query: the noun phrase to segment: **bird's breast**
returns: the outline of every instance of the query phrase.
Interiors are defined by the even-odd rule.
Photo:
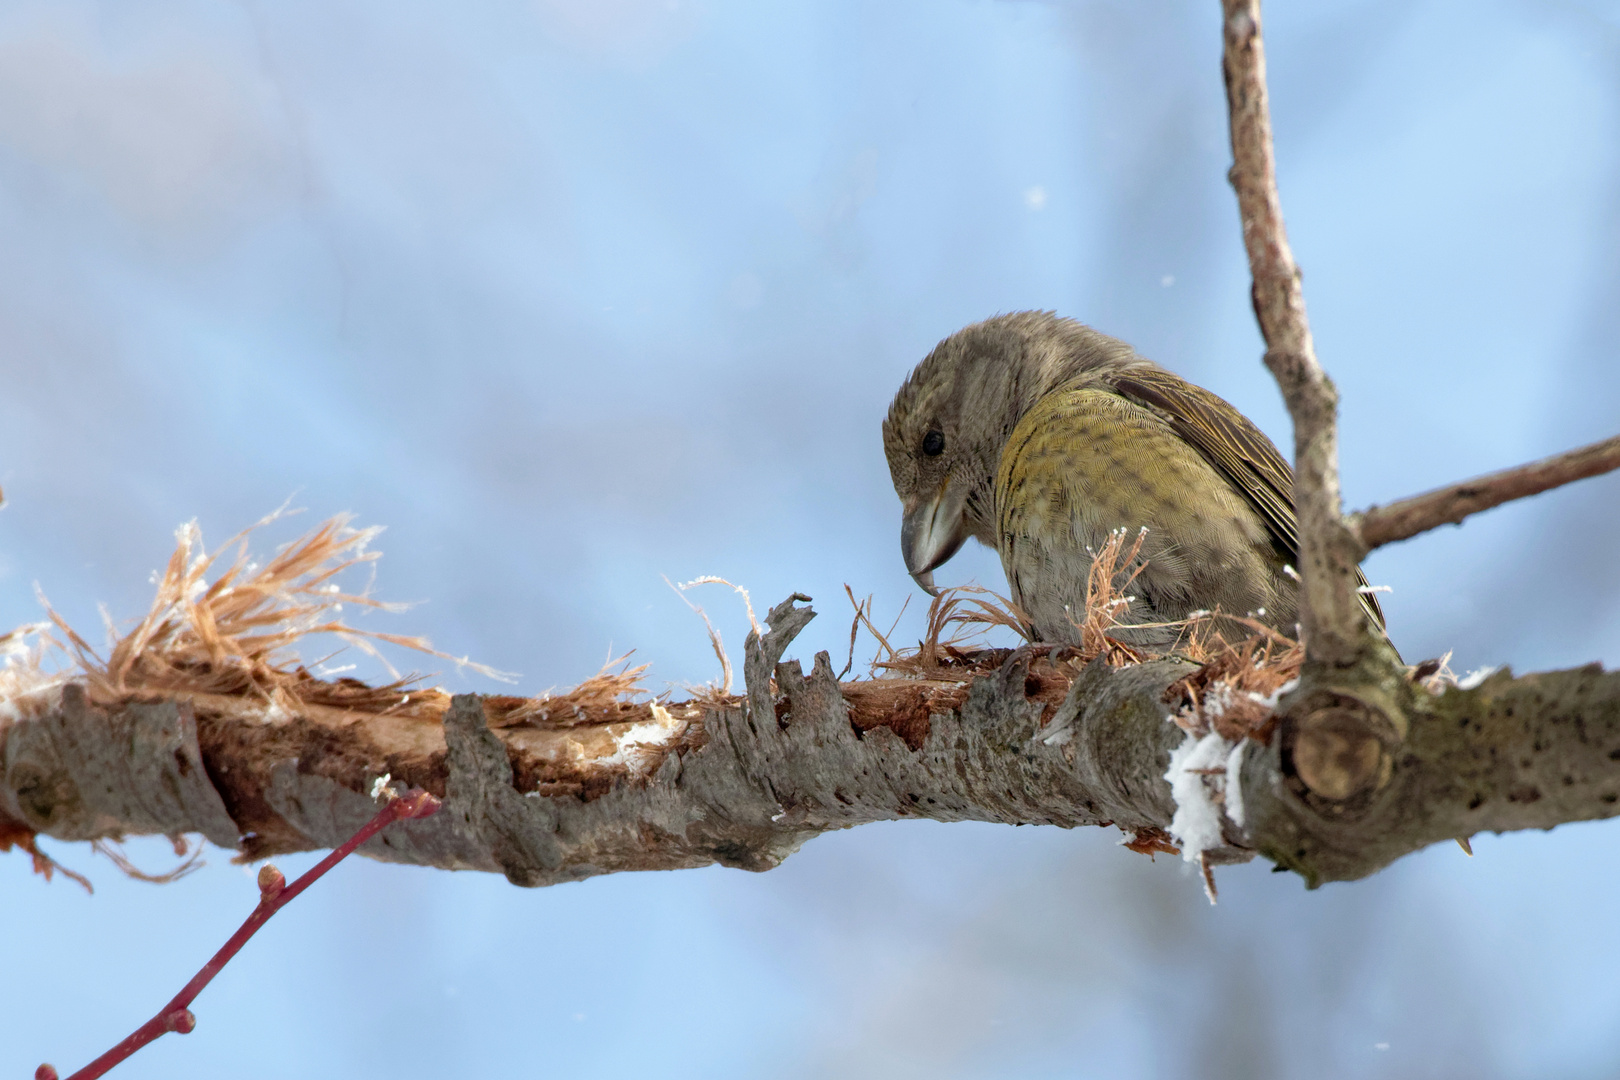
[[[1020,420],[1002,451],[996,481],[997,548],[1015,598],[1046,638],[1056,640],[1075,611],[1083,609],[1092,559],[1114,530],[1148,530],[1141,550],[1147,564],[1136,583],[1143,609],[1137,621],[1182,617],[1197,608],[1216,608],[1240,615],[1275,601],[1277,566],[1263,522],[1218,470],[1151,411],[1105,389],[1067,389],[1047,394]]]

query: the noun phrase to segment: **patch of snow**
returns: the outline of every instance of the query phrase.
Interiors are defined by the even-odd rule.
[[[1225,814],[1240,828],[1245,826],[1243,800],[1240,777],[1244,750],[1249,740],[1243,739],[1233,746],[1226,759],[1226,773],[1224,781]]]
[[[1269,695],[1261,695],[1250,692],[1251,698],[1270,709],[1274,711],[1281,697],[1295,689],[1299,683],[1296,677],[1284,683]]]
[[[1222,846],[1222,807],[1216,797],[1223,797],[1232,745],[1218,733],[1213,731],[1202,737],[1188,733],[1182,744],[1173,751],[1165,779],[1170,783],[1176,808],[1169,830],[1181,848],[1184,860],[1199,865],[1202,853]]]
[[[1062,746],[1068,743],[1073,737],[1072,725],[1066,724],[1042,738],[1043,744],[1049,746]]]
[[[1455,683],[1460,690],[1470,690],[1476,688],[1497,671],[1501,669],[1497,666],[1486,666],[1469,672]]]

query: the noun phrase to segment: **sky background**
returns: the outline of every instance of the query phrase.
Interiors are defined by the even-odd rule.
[[[377,593],[418,607],[368,623],[519,674],[523,692],[574,684],[631,647],[659,690],[716,677],[703,626],[662,581],[716,573],[748,587],[760,609],[800,590],[822,611],[789,655],[847,649],[846,583],[915,638],[921,604],[904,570],[878,424],[899,381],[942,336],[996,312],[1047,307],[1095,325],[1234,402],[1286,449],[1292,441],[1251,314],[1228,160],[1215,0],[1013,1],[550,0],[485,4],[12,1],[0,14],[0,625],[37,620],[36,583],[82,631],[141,613],[182,521],[216,544],[289,499],[308,512],[265,531],[262,552],[339,511],[385,527]],[[349,861],[282,914],[198,1001],[196,1033],[162,1040],[119,1069],[119,1077],[643,1076],[725,1078],[1595,1078],[1620,1072],[1620,827],[1590,824],[1429,849],[1364,882],[1312,892],[1259,864],[1222,871],[1216,909],[1178,860],[1125,853],[1113,833],[907,822],[822,837],[768,875],[721,869],[612,877],[528,892],[497,878]],[[1277,0],[1266,13],[1281,192],[1322,361],[1341,387],[1343,486],[1350,506],[1388,500],[1614,434],[1620,400],[1620,2]],[[252,877],[215,850],[205,871],[163,888],[128,880],[86,848],[49,849],[96,881],[97,895],[31,875],[25,856],[0,858],[0,1077],[82,1065],[151,1015],[256,902]],[[1376,553],[1367,562],[1404,655],[1527,670],[1620,660],[1620,477],[1573,486]],[[737,656],[747,620],[719,588],[700,596]],[[994,555],[974,548],[936,576],[1001,585]],[[450,667],[436,677],[450,689],[498,691],[498,684]],[[130,847],[153,870],[171,863],[161,842]]]

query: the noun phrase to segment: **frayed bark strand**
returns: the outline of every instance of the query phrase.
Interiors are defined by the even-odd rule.
[[[815,835],[874,821],[919,818],[1075,826],[1114,823],[1133,836],[1164,836],[1179,809],[1165,774],[1173,752],[1190,736],[1175,719],[1196,705],[1201,724],[1218,731],[1217,695],[1193,676],[1200,668],[1175,658],[1115,667],[1100,658],[1080,668],[1030,648],[986,653],[956,679],[838,681],[824,652],[807,673],[783,652],[815,614],[797,595],[770,611],[766,634],[751,634],[745,646],[746,698],[651,707],[650,719],[544,730],[490,724],[513,699],[456,695],[438,717],[246,717],[176,700],[96,704],[72,683],[51,708],[0,727],[0,815],[32,833],[69,840],[198,832],[244,856],[337,846],[376,814],[375,791],[397,782],[443,796],[445,811],[425,820],[405,821],[366,842],[360,853],[388,861],[499,872],[521,886],[544,885],[618,871],[722,866],[770,870]],[[1312,689],[1306,712],[1326,719],[1273,729],[1256,712],[1231,776],[1242,780],[1200,861],[1213,865],[1264,853],[1312,883],[1366,876],[1413,849],[1480,831],[1532,828],[1614,815],[1620,807],[1620,676],[1588,668],[1513,679],[1501,673],[1472,689],[1434,692],[1409,678],[1337,691]],[[576,785],[527,780],[566,758]],[[924,690],[920,717],[909,682]],[[639,765],[625,767],[625,754],[639,747]]]

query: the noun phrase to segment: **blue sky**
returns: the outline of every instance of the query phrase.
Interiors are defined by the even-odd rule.
[[[1287,419],[1263,366],[1231,195],[1214,0],[837,3],[537,0],[525,3],[17,3],[0,11],[0,624],[37,619],[34,583],[81,629],[141,612],[179,523],[195,518],[216,543],[291,497],[307,514],[269,530],[266,547],[342,510],[385,527],[378,593],[419,606],[369,623],[517,673],[525,691],[575,683],[630,647],[661,689],[716,677],[703,627],[661,580],[722,574],[764,606],[800,590],[822,611],[794,651],[847,647],[846,582],[891,617],[910,595],[877,425],[903,375],[943,335],[997,311],[1048,307],[1096,325],[1233,401],[1287,448]],[[1615,830],[1595,824],[1420,853],[1370,881],[1311,893],[1258,865],[1225,872],[1214,911],[1178,863],[1123,853],[1109,834],[904,823],[820,838],[777,871],[622,875],[529,893],[495,878],[349,863],[277,920],[198,1004],[198,1031],[144,1052],[120,1076],[431,1075],[1037,1077],[1598,1077],[1620,1066]],[[1613,434],[1620,411],[1620,6],[1602,2],[1278,2],[1266,10],[1282,195],[1321,357],[1342,390],[1344,491],[1352,507],[1389,499]],[[1373,554],[1368,564],[1404,653],[1529,670],[1620,659],[1620,480],[1584,483]],[[253,882],[217,852],[204,872],[162,889],[122,879],[105,860],[58,846],[99,885],[94,899],[0,859],[7,940],[0,1073],[88,1061],[165,1000],[253,904]],[[701,598],[735,651],[747,626],[739,606],[718,588]],[[975,548],[937,576],[999,585],[995,557]],[[439,679],[456,690],[498,687],[451,667]]]

